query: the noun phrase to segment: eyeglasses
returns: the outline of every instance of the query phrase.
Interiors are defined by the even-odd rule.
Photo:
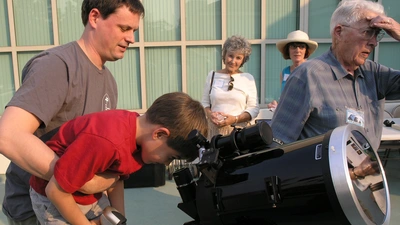
[[[233,81],[234,83],[234,78],[231,76],[230,75],[230,80],[228,84],[228,91],[231,91],[232,90],[234,86]]]
[[[363,30],[349,26],[350,25],[341,25],[344,27],[348,27],[357,30],[362,35],[364,39],[369,41],[370,40],[374,37],[376,37],[377,42],[381,41],[385,34],[385,32],[381,29],[367,29]]]
[[[289,44],[290,49],[294,49],[292,50],[299,48],[302,50],[306,48],[308,46],[304,43],[294,42],[290,43]]]

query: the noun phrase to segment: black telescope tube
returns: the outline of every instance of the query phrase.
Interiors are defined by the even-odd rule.
[[[190,171],[189,168],[185,167],[187,168],[182,168],[178,170],[174,173],[173,174],[174,179],[183,202],[185,203],[188,202],[195,200],[196,194],[196,184],[194,180],[193,181],[193,176]]]

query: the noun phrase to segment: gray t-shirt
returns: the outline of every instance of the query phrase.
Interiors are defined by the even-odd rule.
[[[104,110],[115,109],[117,104],[117,87],[116,82],[110,71],[105,66],[101,71],[91,62],[76,42],[72,42],[42,52],[27,62],[22,72],[22,85],[17,91],[7,106],[16,106],[30,112],[40,119],[42,123],[35,134],[40,136],[68,121],[78,116]],[[29,181],[30,175],[16,166],[15,164],[11,163],[6,172],[6,179],[5,194],[3,204],[3,211],[8,217],[19,221],[30,217],[34,215],[30,201],[29,190]]]

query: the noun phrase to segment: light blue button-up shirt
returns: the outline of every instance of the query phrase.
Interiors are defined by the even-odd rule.
[[[283,91],[277,108],[272,119],[271,127],[273,131],[274,137],[279,139],[287,143],[323,134],[337,127],[346,125],[347,113],[347,109],[353,109],[358,110],[364,113],[364,132],[372,147],[377,150],[379,145],[382,131],[382,125],[385,96],[391,94],[400,95],[400,71],[392,69],[372,61],[368,60],[354,72],[354,76],[350,75],[341,65],[330,50],[324,54],[316,58],[306,61],[294,70],[289,78]]]

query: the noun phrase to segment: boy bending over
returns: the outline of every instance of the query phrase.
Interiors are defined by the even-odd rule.
[[[180,91],[163,95],[156,100],[144,115],[140,116],[136,113],[125,110],[109,110],[78,117],[62,125],[59,130],[46,144],[60,157],[55,166],[53,177],[48,181],[32,176],[30,181],[31,189],[30,193],[34,210],[41,224],[99,224],[99,217],[105,207],[111,205],[124,215],[124,189],[123,180],[127,179],[130,174],[140,169],[143,164],[163,164],[168,165],[173,159],[181,159],[194,160],[198,155],[198,148],[185,139],[194,128],[207,137],[207,120],[202,104]],[[114,173],[120,175],[120,180],[107,190],[108,197],[102,192],[89,195],[77,191],[96,174],[105,172]]]

